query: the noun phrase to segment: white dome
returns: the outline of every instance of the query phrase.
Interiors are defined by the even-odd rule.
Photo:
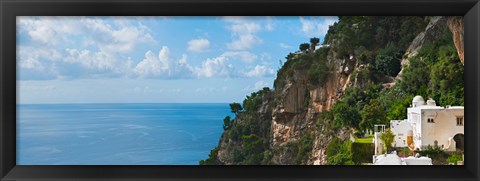
[[[421,106],[421,105],[425,105],[425,102],[422,96],[420,96],[418,95],[414,97],[412,101],[413,108],[414,107]]]
[[[433,99],[429,98],[431,99],[427,100],[427,105],[432,106],[436,106],[436,103]]]

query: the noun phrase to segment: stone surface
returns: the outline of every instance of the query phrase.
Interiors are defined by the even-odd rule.
[[[453,34],[453,39],[457,52],[462,63],[463,65],[464,63],[464,18],[461,16],[455,16],[451,17],[448,17],[447,23],[450,30]]]

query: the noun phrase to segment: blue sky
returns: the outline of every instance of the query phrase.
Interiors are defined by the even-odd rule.
[[[242,102],[246,95],[265,87],[272,87],[278,69],[288,53],[297,51],[299,43],[308,42],[310,37],[318,37],[322,40],[329,26],[338,21],[338,17],[17,17],[17,102],[22,104],[41,103],[170,103]]]

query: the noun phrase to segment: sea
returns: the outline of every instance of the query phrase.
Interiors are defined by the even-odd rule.
[[[228,103],[163,103],[141,104],[119,104],[17,104],[17,138],[16,142],[17,158],[17,165],[198,165],[200,160],[208,158],[210,151],[216,146],[223,131],[223,119],[227,116],[234,117],[230,110]]]

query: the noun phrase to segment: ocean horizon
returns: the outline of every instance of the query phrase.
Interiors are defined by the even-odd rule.
[[[233,117],[228,103],[72,103],[60,104],[17,104],[17,165],[24,165],[197,165],[200,160],[208,158],[211,149],[216,146],[223,131],[223,117],[228,116]]]

